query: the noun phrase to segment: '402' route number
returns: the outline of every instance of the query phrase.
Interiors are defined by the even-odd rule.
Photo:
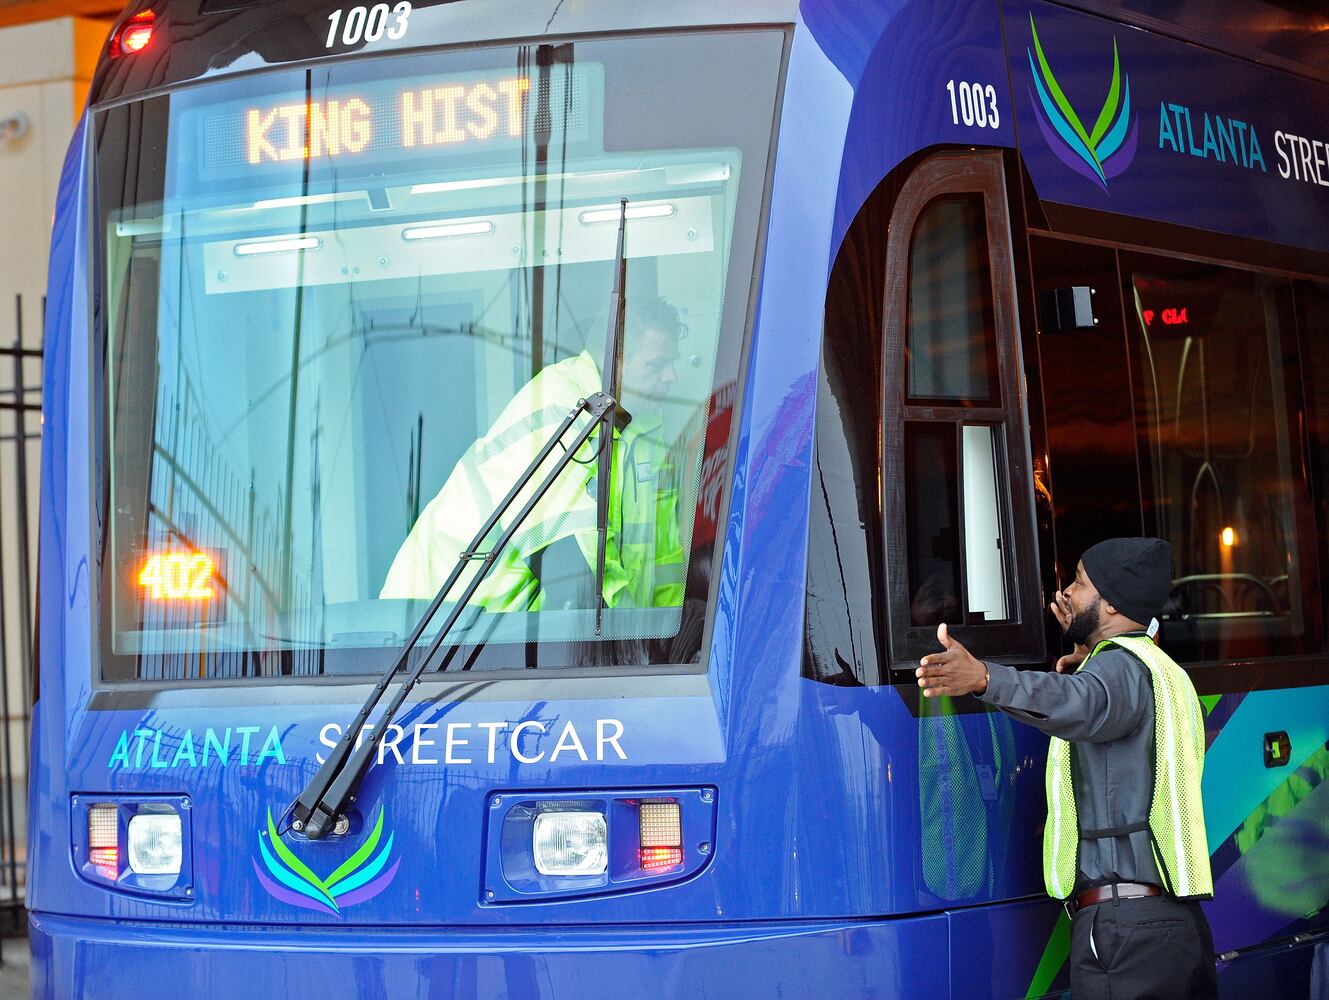
[[[994,86],[950,80],[945,86],[949,93],[953,124],[958,125],[998,128],[1000,124],[997,96]]]
[[[405,36],[412,7],[408,0],[402,0],[390,8],[387,3],[378,3],[371,7],[357,6],[345,10],[337,9],[328,16],[330,25],[325,47],[330,49],[338,42],[340,29],[340,41],[343,45],[352,46],[363,40],[370,43],[380,40],[385,34],[389,39],[398,40]]]

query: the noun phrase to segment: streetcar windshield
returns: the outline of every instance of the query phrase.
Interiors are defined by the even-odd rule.
[[[782,41],[776,32],[742,32],[509,47],[337,63],[213,82],[97,112],[94,121],[98,170],[103,411],[102,677],[175,680],[377,672],[409,632],[476,532],[570,409],[600,387],[621,204],[626,199],[626,274],[620,399],[627,414],[614,437],[604,589],[596,595],[597,473],[594,449],[579,454],[500,552],[479,545],[451,599],[488,558],[493,565],[451,632],[449,670],[699,663],[738,360],[745,327]],[[597,636],[594,610],[604,596],[604,625]]]

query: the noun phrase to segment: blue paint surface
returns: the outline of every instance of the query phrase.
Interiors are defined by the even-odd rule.
[[[930,1000],[949,996],[946,917],[938,916],[907,922],[834,921],[654,925],[614,928],[436,930],[409,934],[372,930],[351,935],[324,928],[310,931],[212,928],[184,933],[131,923],[118,924],[43,915],[32,920],[34,995],[69,997],[94,994],[137,996],[149,968],[154,981],[170,984],[172,995],[230,1000],[309,995],[345,1000],[385,997],[402,1000],[479,997],[647,998],[689,996],[817,996],[837,987],[839,996],[904,995]],[[925,985],[901,974],[902,960],[931,970]]]

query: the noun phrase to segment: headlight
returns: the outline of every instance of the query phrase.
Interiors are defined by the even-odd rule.
[[[607,828],[605,816],[598,812],[544,812],[535,817],[533,833],[533,851],[536,870],[542,875],[592,876],[604,874],[607,869]]]
[[[182,828],[180,815],[173,813],[140,813],[130,818],[128,826],[128,845],[129,867],[134,873],[142,875],[175,875],[180,873],[182,858]]]

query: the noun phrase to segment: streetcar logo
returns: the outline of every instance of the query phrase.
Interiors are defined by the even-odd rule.
[[[269,894],[280,901],[299,907],[340,916],[343,909],[370,900],[384,891],[395,877],[400,863],[398,858],[389,867],[395,834],[389,833],[385,846],[378,850],[383,835],[384,813],[381,809],[375,826],[367,841],[349,858],[327,877],[319,877],[282,842],[269,810],[267,816],[267,829],[258,836],[260,857],[252,860],[259,882]]]
[[[1030,92],[1030,99],[1041,130],[1051,149],[1064,164],[1095,183],[1106,192],[1108,180],[1121,174],[1132,162],[1136,153],[1138,136],[1138,112],[1132,116],[1129,76],[1122,75],[1115,36],[1113,40],[1113,74],[1106,99],[1091,129],[1086,128],[1055,77],[1047,60],[1031,13],[1030,22],[1034,50],[1027,50],[1036,96]]]

